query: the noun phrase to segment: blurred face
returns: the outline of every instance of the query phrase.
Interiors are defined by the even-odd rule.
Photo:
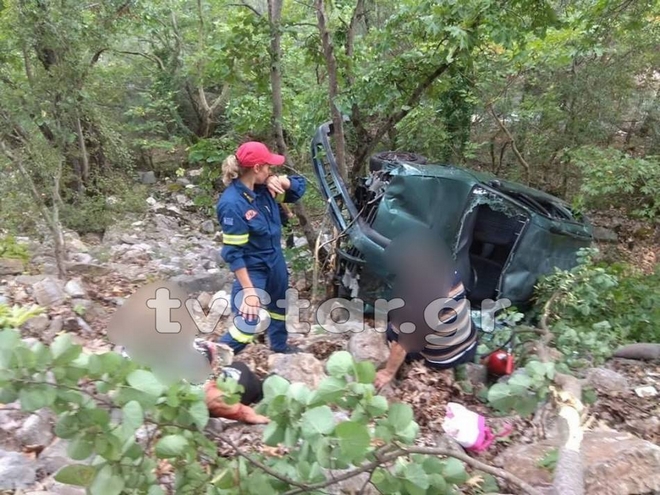
[[[263,164],[265,165],[258,165],[254,167],[255,179],[255,184],[264,184],[269,176],[270,174],[270,165]]]

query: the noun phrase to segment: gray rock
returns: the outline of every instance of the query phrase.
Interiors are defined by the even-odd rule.
[[[205,220],[201,225],[200,230],[205,233],[209,234],[213,234],[215,231],[215,223],[211,220]]]
[[[87,264],[91,263],[95,260],[94,259],[90,254],[86,253],[74,253],[70,255],[70,260],[74,262],[81,263],[87,263]]]
[[[630,387],[630,385],[626,377],[612,370],[605,368],[592,368],[586,371],[586,377],[587,383],[593,387],[597,392],[616,393],[622,393],[628,391]]]
[[[33,290],[34,296],[38,304],[45,307],[62,304],[66,299],[66,295],[64,291],[63,283],[59,280],[49,277],[33,285]]]
[[[24,325],[24,329],[31,333],[40,334],[48,329],[51,323],[47,315],[45,314],[40,314],[29,319]]]
[[[145,185],[154,184],[158,181],[157,180],[155,174],[153,171],[149,171],[145,172],[141,172],[140,175],[140,180],[142,184],[147,184]]]
[[[70,279],[66,284],[64,289],[67,294],[74,298],[82,298],[86,296],[86,291],[80,279]]]
[[[55,473],[60,469],[66,465],[78,462],[70,459],[67,453],[68,442],[62,439],[56,438],[56,440],[44,449],[39,456],[38,461],[38,469],[47,475],[51,475]]]
[[[9,305],[9,300],[6,296],[2,295],[0,295],[0,305]]]
[[[466,363],[466,372],[468,381],[474,386],[477,387],[487,384],[488,378],[488,372],[487,368],[483,365],[475,363]]]
[[[0,449],[0,489],[5,490],[15,490],[28,488],[36,482],[36,471],[37,465],[35,461],[18,452],[7,451]]]
[[[367,360],[372,361],[377,368],[383,365],[387,360],[390,352],[386,342],[385,334],[374,330],[370,328],[367,328],[362,331],[352,335],[348,343],[347,348],[356,361],[360,361]]]
[[[90,336],[93,332],[92,328],[89,325],[85,320],[80,317],[70,317],[65,320],[63,324],[64,329],[69,332],[79,333]]]
[[[154,217],[154,221],[158,228],[165,231],[171,231],[177,229],[179,226],[179,222],[174,218],[168,217],[162,214],[156,214]]]
[[[320,383],[326,376],[324,364],[320,361],[311,353],[298,353],[296,354],[273,354],[269,356],[268,361],[270,372],[278,375],[288,380],[292,383],[299,382],[303,383],[312,389],[316,389]]]
[[[27,285],[31,286],[37,283],[42,281],[47,278],[49,278],[49,274],[40,274],[36,275],[21,275],[16,277],[15,280],[18,284]]]
[[[177,184],[185,187],[189,185],[190,185],[190,181],[187,178],[183,177],[179,177],[181,178],[177,178],[176,183]]]
[[[64,318],[60,315],[55,315],[51,321],[48,330],[44,333],[43,337],[46,342],[50,342],[63,330],[64,324]]]
[[[17,438],[23,446],[33,445],[45,446],[50,444],[53,439],[53,434],[51,424],[52,418],[46,410],[30,415],[20,428],[16,433]]]
[[[175,276],[169,280],[179,285],[188,292],[207,292],[214,293],[225,288],[226,284],[231,283],[231,273],[228,271],[224,271],[217,274],[204,273],[188,275],[187,274]]]
[[[86,275],[92,277],[100,276],[104,276],[109,274],[111,270],[106,266],[90,263],[71,263],[67,268],[69,274],[74,275],[72,274]]]
[[[618,238],[617,233],[609,229],[601,227],[594,227],[593,232],[594,240],[602,242],[618,242]]]
[[[75,252],[80,252],[84,253],[88,251],[89,247],[81,240],[77,233],[71,232],[66,232],[64,236],[65,245],[68,251]]]
[[[453,438],[445,433],[437,435],[435,440],[436,448],[446,450],[453,453],[465,454],[463,447]]]
[[[139,240],[136,236],[127,234],[123,234],[120,239],[122,243],[129,244],[135,244],[139,242]]]
[[[49,486],[50,493],[57,495],[86,495],[85,489],[77,486],[63,484],[58,482],[54,481],[50,487]]]
[[[640,439],[629,434],[602,430],[585,431],[581,447],[584,469],[585,495],[621,495],[649,493],[660,490],[660,447],[650,442]],[[495,464],[506,469],[512,474],[520,478],[533,486],[546,486],[552,482],[552,472],[537,465],[552,449],[556,448],[559,440],[555,439],[537,443],[513,445],[495,459]]]
[[[0,276],[13,275],[17,275],[22,273],[24,269],[24,265],[22,260],[18,259],[8,258],[0,259]]]

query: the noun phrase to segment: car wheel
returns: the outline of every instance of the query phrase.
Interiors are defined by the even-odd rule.
[[[369,170],[373,172],[381,170],[384,164],[389,163],[393,163],[399,161],[403,161],[422,165],[428,162],[427,158],[421,155],[414,153],[408,152],[384,151],[371,156],[369,163]]]

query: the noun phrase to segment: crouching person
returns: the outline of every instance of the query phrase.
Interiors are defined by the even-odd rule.
[[[225,377],[234,378],[244,389],[239,402],[232,405],[227,404],[224,400],[224,393],[217,387],[216,380],[209,380],[204,385],[205,399],[211,417],[218,418],[224,418],[238,421],[250,424],[264,424],[270,422],[268,417],[256,413],[250,405],[257,403],[263,398],[262,391],[262,383],[250,368],[244,363],[238,362],[222,368],[222,373]]]
[[[269,418],[258,413],[250,406],[262,400],[263,396],[262,387],[263,383],[247,364],[240,362],[233,362],[224,366],[216,364],[223,360],[219,358],[217,344],[204,341],[197,341],[194,345],[206,356],[214,371],[214,378],[207,380],[203,386],[206,404],[211,417],[229,419],[251,424],[264,424],[269,422]],[[236,380],[243,388],[239,402],[231,405],[225,401],[223,391],[217,387],[217,378],[230,378]]]
[[[428,367],[438,369],[448,369],[474,360],[477,347],[477,331],[470,316],[470,308],[461,276],[455,268],[451,254],[444,243],[426,233],[410,233],[392,241],[386,252],[386,259],[396,276],[394,294],[402,305],[388,312],[389,319],[386,335],[390,351],[385,367],[377,372],[374,386],[378,389],[390,383],[403,363],[422,358]]]

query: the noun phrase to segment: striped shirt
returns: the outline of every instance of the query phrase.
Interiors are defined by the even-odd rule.
[[[448,366],[462,362],[477,346],[477,333],[470,316],[470,307],[466,297],[465,289],[459,274],[455,271],[452,286],[448,294],[438,294],[434,288],[430,276],[422,276],[413,292],[408,291],[407,297],[403,297],[406,305],[402,308],[389,311],[391,324],[388,330],[388,339],[397,341],[413,355],[417,353],[427,361],[429,365]],[[415,325],[413,333],[405,332],[410,323]]]

